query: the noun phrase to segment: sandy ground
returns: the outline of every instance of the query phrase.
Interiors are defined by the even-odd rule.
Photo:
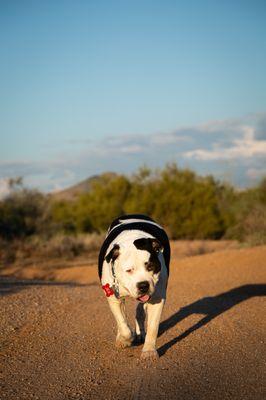
[[[181,259],[174,253],[168,290],[168,296],[158,338],[159,361],[153,364],[142,363],[139,359],[141,346],[118,351],[114,346],[115,326],[105,298],[99,286],[95,267],[76,267],[74,271],[59,270],[62,276],[52,277],[58,281],[49,282],[26,279],[20,280],[9,277],[0,277],[0,358],[0,399],[139,399],[266,399],[265,346],[266,245],[257,248],[223,250],[213,253],[188,257]],[[128,313],[132,322],[136,302],[128,301]]]

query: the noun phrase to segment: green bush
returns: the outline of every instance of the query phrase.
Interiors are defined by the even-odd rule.
[[[226,231],[226,237],[244,241],[254,245],[266,243],[266,179],[263,179],[261,183],[255,188],[247,189],[236,194],[231,204],[231,208],[230,212],[233,216],[233,220]]]
[[[54,230],[57,232],[74,233],[77,231],[76,210],[75,204],[71,202],[67,201],[59,201],[55,202],[51,202],[50,207],[50,216]]]
[[[127,213],[143,213],[150,216],[163,225],[172,239],[217,239],[224,237],[259,244],[266,242],[266,177],[257,187],[240,191],[229,185],[218,182],[211,176],[205,177],[200,177],[190,170],[178,168],[176,164],[171,164],[162,169],[152,170],[146,167],[142,167],[131,177],[109,173],[103,174],[93,181],[89,191],[79,196],[74,201],[64,200],[57,201],[51,196],[45,196],[38,191],[25,189],[21,185],[21,181],[15,180],[10,183],[15,186],[9,196],[0,202],[0,239],[9,240],[40,234],[48,239],[58,234],[76,235],[83,232],[98,233],[105,232],[112,220],[120,215]]]
[[[41,232],[45,227],[46,209],[47,203],[46,196],[35,190],[31,190],[23,188],[10,193],[10,195],[0,202],[0,236],[5,239],[9,240],[26,237]]]
[[[140,170],[140,173],[134,177],[131,192],[125,205],[126,212],[142,212],[151,216],[166,228],[170,237],[174,239],[185,238],[191,239],[202,238],[218,238],[222,236],[224,232],[224,225],[221,213],[218,206],[217,191],[217,185],[212,178],[199,178],[192,171],[179,169],[175,164],[171,164],[160,170],[154,172],[147,170]]]
[[[85,232],[89,231],[101,232],[106,230],[113,219],[125,212],[124,208],[124,204],[130,190],[130,182],[125,176],[111,176],[108,174],[103,174],[99,179],[99,180],[92,183],[92,187],[90,192],[80,196],[75,205],[75,210],[77,221],[77,230]]]

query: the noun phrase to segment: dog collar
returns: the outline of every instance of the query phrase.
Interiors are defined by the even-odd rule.
[[[106,297],[110,297],[110,296],[114,295],[114,291],[113,290],[110,286],[108,282],[107,284],[103,285],[102,288],[104,290]]]
[[[120,298],[119,293],[119,288],[114,285],[114,283],[110,288],[110,284],[108,283],[102,286],[103,291],[104,290],[106,297],[111,297],[109,296],[115,295],[116,298]]]
[[[114,267],[114,263],[112,261],[111,266],[111,270],[113,277],[113,284],[110,288],[110,284],[108,283],[102,286],[103,291],[104,290],[106,297],[111,297],[109,296],[115,295],[116,298],[120,298],[119,287],[115,273]]]

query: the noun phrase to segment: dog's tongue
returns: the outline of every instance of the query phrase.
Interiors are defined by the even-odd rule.
[[[147,295],[144,295],[138,298],[139,301],[143,302],[147,302],[149,300],[150,296],[146,294]]]

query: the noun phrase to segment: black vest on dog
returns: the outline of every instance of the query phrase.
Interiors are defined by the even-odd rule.
[[[129,215],[124,215],[114,220],[110,226],[106,237],[104,241],[100,250],[98,261],[98,271],[99,277],[101,280],[102,272],[102,268],[105,256],[109,246],[121,232],[131,230],[137,230],[145,232],[151,235],[155,238],[162,244],[163,248],[163,253],[165,262],[169,276],[170,249],[169,240],[167,235],[163,228],[157,225],[155,225],[155,221],[149,217],[145,215],[137,214],[131,214]],[[130,219],[134,220],[137,219],[142,221],[138,221],[132,222],[128,221],[125,223],[121,222],[124,220],[130,220]]]

